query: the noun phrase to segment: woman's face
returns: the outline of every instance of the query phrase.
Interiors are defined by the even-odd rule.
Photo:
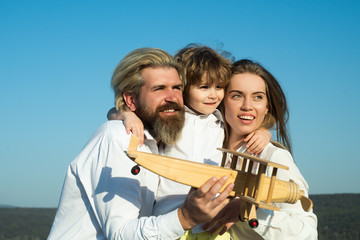
[[[242,73],[233,75],[227,88],[224,100],[225,110],[225,119],[230,126],[230,135],[236,134],[237,136],[242,138],[259,128],[265,117],[265,115],[268,111],[268,105],[266,93],[266,88],[264,80],[260,77],[254,74],[248,73]]]

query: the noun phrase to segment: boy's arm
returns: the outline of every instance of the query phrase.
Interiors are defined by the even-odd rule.
[[[271,134],[269,130],[267,129],[262,128],[258,129],[252,133],[249,134],[244,140],[247,144],[246,143],[247,150],[249,153],[257,155],[261,153],[266,146],[271,140]]]
[[[126,129],[127,134],[131,134],[129,133],[131,132],[139,138],[139,146],[143,145],[144,139],[144,127],[142,122],[140,119],[134,112],[130,111],[126,111],[118,112],[115,108],[111,108],[108,112],[107,116],[108,120],[123,120],[123,123]]]

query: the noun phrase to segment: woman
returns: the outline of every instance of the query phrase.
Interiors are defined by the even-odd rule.
[[[248,60],[241,60],[234,63],[232,69],[232,76],[230,82],[226,88],[226,92],[223,104],[223,112],[226,122],[226,138],[224,144],[225,148],[242,152],[246,151],[245,144],[242,139],[250,133],[262,126],[270,129],[275,126],[278,140],[290,150],[290,141],[286,129],[286,125],[288,112],[285,95],[276,79],[265,69],[261,65]],[[221,219],[209,232],[220,227],[222,223],[227,223],[220,233],[222,233],[233,224],[235,224],[228,230],[234,239],[317,239],[317,219],[313,211],[307,212],[303,210],[299,201],[295,204],[279,203],[275,204],[281,211],[273,211],[259,208],[256,210],[259,226],[254,229],[250,228],[247,222],[239,221],[239,218],[244,221],[244,216],[240,216],[246,203],[239,199],[233,199],[208,226],[210,226],[218,220]],[[258,157],[275,162],[289,167],[289,170],[278,170],[277,178],[284,181],[294,180],[305,193],[306,197],[308,194],[308,185],[295,164],[289,151],[277,147],[269,143]],[[223,162],[226,166],[232,161],[229,155]]]

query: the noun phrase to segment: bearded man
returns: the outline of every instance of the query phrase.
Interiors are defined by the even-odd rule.
[[[122,121],[108,121],[98,129],[78,156],[70,165],[68,169],[55,219],[48,239],[170,239],[176,239],[182,236],[185,231],[201,223],[207,222],[218,213],[226,203],[226,199],[232,188],[228,186],[219,196],[215,197],[217,193],[224,184],[226,179],[210,179],[200,188],[189,193],[182,207],[159,216],[153,216],[153,209],[159,185],[159,176],[143,168],[137,176],[130,173],[135,164],[125,153],[128,147],[130,140]],[[151,48],[141,48],[127,54],[115,69],[111,82],[115,93],[115,103],[117,110],[131,110],[144,122],[146,139],[138,151],[162,154],[162,145],[174,144],[179,139],[184,122],[184,110],[182,94],[184,79],[181,68],[171,56],[163,50]]]

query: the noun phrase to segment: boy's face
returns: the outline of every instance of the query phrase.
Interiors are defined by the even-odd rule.
[[[214,112],[215,110],[219,105],[224,97],[224,88],[214,85],[216,84],[209,85],[205,83],[201,83],[198,85],[191,85],[189,90],[187,102],[188,107],[197,113],[204,114],[210,114]]]

